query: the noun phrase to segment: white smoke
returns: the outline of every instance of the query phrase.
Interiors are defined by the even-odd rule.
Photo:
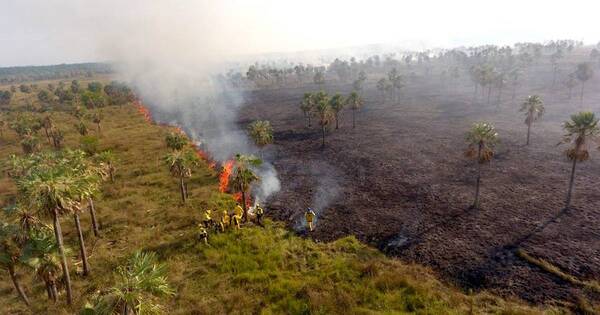
[[[250,154],[258,150],[237,123],[239,111],[244,104],[244,91],[230,87],[220,74],[226,72],[231,66],[226,57],[238,48],[232,38],[230,18],[221,16],[224,12],[219,5],[206,2],[178,2],[172,5],[152,4],[141,6],[140,17],[119,19],[111,15],[113,22],[121,26],[118,32],[107,32],[101,37],[104,44],[101,49],[108,59],[115,60],[116,68],[121,79],[131,84],[156,121],[180,127],[202,149],[208,152],[215,161],[222,162],[234,158],[237,153]],[[280,188],[277,173],[269,162],[265,161],[264,165],[256,170],[261,180],[254,194],[264,202]]]

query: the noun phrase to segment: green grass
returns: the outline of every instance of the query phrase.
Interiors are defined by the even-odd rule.
[[[132,105],[120,107],[108,107],[104,109],[103,133],[100,137],[100,149],[111,149],[119,157],[115,183],[105,183],[101,197],[96,198],[102,238],[96,239],[92,236],[88,214],[82,216],[91,267],[91,275],[84,279],[80,274],[79,258],[72,256],[71,265],[75,303],[71,308],[64,304],[64,292],[56,306],[48,302],[42,287],[31,275],[31,271],[21,266],[18,270],[37,314],[73,314],[99,290],[111,286],[115,268],[120,265],[137,249],[154,251],[169,268],[169,281],[177,291],[176,296],[162,301],[167,314],[511,314],[563,314],[562,310],[548,306],[532,307],[518,301],[509,301],[484,292],[468,295],[453,287],[438,281],[431,271],[421,266],[406,264],[388,257],[350,237],[324,244],[298,237],[278,223],[267,220],[265,229],[247,224],[242,230],[210,235],[208,247],[195,240],[202,209],[209,207],[218,210],[232,207],[234,202],[231,196],[218,192],[217,174],[204,163],[196,169],[189,183],[190,199],[186,205],[180,204],[177,182],[160,160],[167,152],[163,139],[170,129],[146,123]],[[0,272],[0,304],[5,314],[29,314],[17,297],[6,272]],[[65,132],[66,147],[78,147],[79,138],[74,126],[76,119],[64,113],[54,112],[53,118]],[[21,151],[15,133],[5,130],[0,149],[1,159]],[[5,176],[0,179],[0,200],[5,206],[14,200],[15,186]],[[78,249],[72,218],[66,217],[62,219],[66,245]],[[26,95],[18,93],[13,107],[36,94]]]

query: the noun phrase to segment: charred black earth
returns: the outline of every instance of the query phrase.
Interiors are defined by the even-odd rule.
[[[473,84],[466,79],[447,84],[413,78],[407,83],[398,102],[384,102],[371,81],[364,92],[365,105],[357,114],[357,127],[352,129],[350,109],[341,113],[339,130],[331,129],[327,135],[325,148],[321,148],[319,126],[307,127],[299,106],[303,93],[318,91],[317,85],[257,90],[247,93],[246,104],[239,116],[241,126],[255,119],[270,119],[275,131],[275,144],[264,153],[273,161],[282,182],[282,190],[270,200],[268,213],[271,217],[288,222],[291,227],[299,228],[304,207],[313,206],[318,212],[317,230],[311,235],[316,239],[326,241],[352,234],[390,254],[407,261],[422,263],[434,269],[448,280],[466,288],[485,289],[507,296],[517,296],[532,302],[547,302],[553,300],[575,300],[580,296],[596,299],[580,287],[571,284],[524,261],[515,254],[517,248],[553,264],[562,270],[583,280],[600,278],[600,200],[600,152],[591,147],[592,160],[578,165],[573,207],[567,211],[562,211],[571,167],[563,154],[564,148],[556,145],[562,138],[561,124],[571,114],[584,108],[599,111],[600,106],[581,106],[578,98],[569,99],[564,88],[549,88],[549,73],[541,71],[517,88],[515,100],[507,90],[499,102],[496,93],[488,105],[486,97],[473,94]],[[476,166],[464,157],[466,146],[464,134],[471,124],[483,120],[494,123],[501,138],[494,160],[483,168],[481,209],[470,209],[474,192]],[[531,146],[524,146],[526,127],[518,110],[522,101],[530,92],[539,94],[545,99],[546,115],[533,128]],[[593,79],[586,93],[585,104],[599,104],[598,79]],[[352,85],[340,83],[324,86],[327,93],[349,93]]]

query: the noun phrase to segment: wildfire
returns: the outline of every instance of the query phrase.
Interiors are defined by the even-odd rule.
[[[224,163],[222,169],[221,173],[219,177],[219,188],[221,192],[227,192],[227,191],[229,187],[229,181],[233,167],[234,163],[233,161],[229,160]],[[241,200],[241,195],[240,193],[239,199],[235,196],[234,196],[237,201]]]
[[[207,162],[208,166],[210,169],[214,169],[216,166],[216,162],[211,159],[207,152],[203,151],[198,145],[194,145],[194,149],[196,153],[197,157]]]
[[[229,191],[229,182],[235,161],[229,160],[224,163],[222,169],[221,173],[219,176],[219,187],[220,191],[225,193]],[[150,110],[142,104],[141,100],[137,99],[132,103],[138,111],[148,123],[154,123]],[[208,166],[213,170],[216,166],[216,162],[212,160],[207,152],[201,149],[200,145],[194,144],[194,149],[198,157],[199,158],[207,162]],[[178,126],[171,126],[160,122],[159,125],[167,127],[173,127],[175,131],[183,135],[186,135],[184,131]],[[239,192],[232,195],[235,200],[240,204],[242,201],[242,193]],[[252,203],[250,196],[246,196],[246,204],[247,208],[250,208]]]
[[[150,110],[142,104],[140,100],[135,100],[133,103],[133,104],[141,115],[142,115],[147,122],[152,123],[152,118]]]

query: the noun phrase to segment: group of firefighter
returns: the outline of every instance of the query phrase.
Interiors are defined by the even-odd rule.
[[[220,219],[217,221],[213,220],[213,215],[212,210],[208,209],[204,211],[202,221],[199,225],[199,239],[206,244],[208,244],[208,232],[211,227],[218,231],[223,232],[232,227],[236,229],[240,229],[244,213],[244,209],[238,203],[231,214],[227,210],[223,210]],[[310,207],[304,213],[308,231],[312,232],[314,229],[313,223],[316,216],[315,212]],[[259,226],[263,226],[264,209],[258,204],[255,205],[254,211],[256,222]]]

